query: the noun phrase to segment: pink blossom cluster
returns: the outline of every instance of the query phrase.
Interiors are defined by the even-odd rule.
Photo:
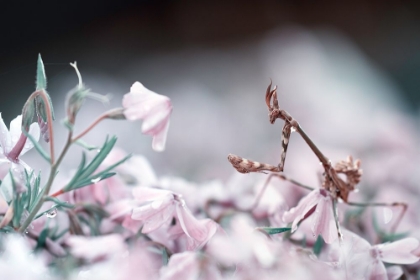
[[[395,196],[405,198],[409,206],[400,227],[393,227],[402,211],[398,206],[370,208],[353,208],[349,205],[340,204],[335,214],[334,206],[336,195],[324,188],[316,188],[311,191],[302,191],[289,182],[270,182],[255,204],[266,178],[265,174],[234,174],[228,182],[217,180],[201,183],[190,182],[182,178],[158,176],[146,158],[140,155],[127,156],[125,151],[115,147],[92,174],[100,174],[115,166],[115,173],[105,178],[92,176],[88,184],[70,188],[75,173],[83,175],[86,169],[60,172],[55,178],[51,191],[45,195],[48,199],[23,233],[18,233],[22,224],[31,214],[31,206],[21,214],[21,222],[14,219],[19,206],[17,202],[37,181],[31,176],[34,167],[27,166],[19,157],[35,145],[21,134],[22,115],[10,124],[10,132],[0,118],[0,174],[2,182],[0,196],[0,212],[2,216],[0,227],[0,276],[5,279],[230,279],[388,279],[410,278],[419,273],[419,256],[420,221],[414,207],[418,200],[418,190],[410,187],[412,183],[402,182],[402,187]],[[137,81],[124,97],[121,110],[110,113],[109,118],[143,121],[142,132],[153,137],[153,150],[164,151],[172,107],[169,97],[152,92]],[[39,124],[32,124],[28,132],[32,140],[38,141],[40,136]],[[374,194],[375,201],[385,195],[386,188]],[[375,182],[375,177],[368,177],[368,181]],[[363,198],[359,193],[354,198]]]

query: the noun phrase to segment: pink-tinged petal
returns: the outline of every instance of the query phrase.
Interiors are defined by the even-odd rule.
[[[120,200],[112,203],[106,206],[106,210],[110,215],[109,219],[112,220],[116,220],[129,214],[131,215],[131,212],[134,207],[136,207],[136,203],[134,201],[126,199],[127,200]]]
[[[127,217],[126,215],[122,223],[122,225],[123,227],[129,230],[133,233],[137,233],[140,229],[143,224],[143,222],[142,221],[134,220],[128,215]]]
[[[11,121],[10,126],[10,130],[11,142],[13,148],[19,139],[22,132],[21,133],[22,121],[22,115],[18,115],[16,118]]]
[[[186,252],[172,255],[167,266],[161,269],[161,280],[180,280],[178,279],[187,280],[195,280],[199,278],[200,268],[200,264],[195,253],[191,252]]]
[[[124,115],[129,120],[143,119],[142,130],[143,133],[154,137],[153,144],[153,149],[157,151],[163,151],[165,146],[166,137],[169,125],[169,117],[172,111],[172,106],[169,98],[167,97],[153,92],[144,87],[141,83],[137,82],[131,87],[130,93],[126,94],[123,99]]]
[[[140,202],[144,202],[156,200],[165,198],[165,197],[173,195],[171,191],[161,189],[145,187],[135,187],[137,188],[133,188],[132,192],[135,199]]]
[[[420,258],[411,253],[413,251],[419,246],[419,241],[414,238],[405,238],[392,243],[387,243],[380,245],[376,246],[381,253],[380,255],[380,259],[385,262],[389,263],[402,264],[411,264],[417,262]]]
[[[39,123],[34,123],[30,125],[29,134],[38,142],[40,135],[40,128],[38,124]],[[28,151],[34,147],[33,142],[28,139],[27,139],[23,148],[20,154],[21,155],[25,154]]]
[[[400,278],[403,274],[403,271],[401,267],[399,266],[392,266],[387,268],[386,268],[388,280],[396,280]]]
[[[132,219],[137,220],[144,222],[144,225],[142,231],[144,233],[148,233],[155,230],[160,227],[164,224],[168,222],[174,215],[175,208],[174,204],[173,195],[171,194],[166,196],[161,199],[155,200],[148,204],[138,207],[134,208],[131,217]]]
[[[117,253],[123,253],[126,249],[126,245],[122,236],[118,234],[112,234],[103,236],[93,237],[71,236],[66,239],[65,243],[69,246],[72,253],[76,257],[85,259],[90,260],[94,260],[105,257],[114,255]]]
[[[306,196],[300,200],[297,206],[284,213],[283,217],[283,221],[287,223],[289,223],[293,221],[292,228],[292,232],[296,230],[297,229],[297,225],[305,216],[319,201],[322,196],[319,189],[317,189],[312,191]]]
[[[194,217],[189,209],[184,204],[178,203],[176,207],[177,216],[180,224],[186,235],[192,239],[194,239],[189,241],[189,250],[193,250],[197,248],[202,247],[216,232],[219,226],[215,222],[209,219],[202,220],[198,220]]]
[[[12,145],[10,133],[7,127],[4,122],[3,118],[1,116],[1,112],[0,115],[0,143],[2,147],[3,153],[4,154],[6,154],[11,151]]]
[[[188,250],[192,251],[201,249],[215,234],[220,227],[217,223],[210,219],[206,219],[198,221],[206,228],[206,230],[207,234],[205,239],[200,241],[192,238],[188,238],[187,243],[187,250]]]
[[[158,107],[163,105],[167,106],[166,103],[170,102],[169,98],[165,96],[156,93],[146,88],[140,83],[136,81],[130,89],[130,93],[124,95],[123,99],[122,104],[125,109],[124,113],[127,119],[130,120],[145,119],[150,113],[156,112],[156,108],[163,109]]]
[[[153,138],[152,146],[153,150],[160,152],[160,151],[164,151],[166,144],[166,140],[169,127],[169,119],[168,119],[159,133],[155,134]]]
[[[314,223],[312,227],[312,230],[315,236],[321,235],[326,243],[330,244],[334,242],[337,238],[338,234],[333,213],[332,201],[330,196],[328,194],[326,197],[322,197],[319,201],[318,205],[316,207],[314,219]]]
[[[161,106],[163,107],[160,110],[155,112],[146,117],[142,125],[142,132],[145,134],[150,135],[154,135],[158,133],[163,129],[164,125],[168,122],[170,113],[171,113],[171,108]]]
[[[385,266],[381,261],[376,259],[377,260],[373,260],[368,269],[367,274],[365,279],[374,280],[388,280],[387,276],[387,272]]]

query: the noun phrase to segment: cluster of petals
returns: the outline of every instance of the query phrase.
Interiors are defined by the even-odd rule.
[[[338,234],[335,222],[333,210],[333,203],[331,195],[324,189],[316,189],[300,200],[297,206],[284,213],[283,217],[283,221],[287,223],[292,222],[292,233],[296,230],[299,222],[306,218],[313,213],[314,213],[312,229],[313,235],[316,236],[321,235],[326,243],[331,244],[338,238]]]
[[[169,126],[169,120],[172,109],[172,105],[170,99],[167,97],[156,93],[146,88],[139,82],[135,82],[132,86],[129,93],[124,95],[122,103],[126,119],[131,120],[143,120],[142,131],[145,134],[153,136],[153,141],[152,146],[155,151],[163,151],[165,148],[167,134]]]
[[[200,220],[196,219],[186,205],[181,196],[170,191],[161,189],[143,187],[133,188],[133,194],[135,198],[141,205],[137,207],[133,208],[131,218],[142,222],[142,233],[150,233],[165,225],[171,225],[175,217],[177,222],[170,229],[173,238],[179,238],[181,234],[187,236],[187,250],[194,250],[203,247],[207,242],[216,232],[219,228],[218,224],[210,219],[204,219]]]

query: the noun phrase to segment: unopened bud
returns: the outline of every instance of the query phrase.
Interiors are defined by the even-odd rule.
[[[114,108],[116,109],[109,110],[107,113],[107,117],[108,119],[121,120],[126,119],[126,118],[123,112],[124,112],[125,109],[123,108]]]
[[[30,126],[34,121],[35,111],[36,111],[35,106],[34,100],[31,98],[27,100],[22,110],[22,127],[28,130]]]

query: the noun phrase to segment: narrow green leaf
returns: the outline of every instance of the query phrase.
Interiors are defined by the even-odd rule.
[[[49,164],[51,160],[49,155],[46,153],[38,142],[38,141],[35,140],[32,135],[31,135],[24,129],[22,129],[22,133],[32,142],[35,148],[42,157],[43,157]]]
[[[80,176],[84,169],[86,161],[86,155],[83,151],[82,155],[82,159],[75,174],[71,180],[64,188],[64,190],[65,192],[70,190],[73,189],[73,186],[76,181],[80,178]]]
[[[49,197],[51,196],[47,197],[46,198],[47,201],[52,201],[57,204],[55,205],[58,207],[68,208],[71,209],[75,207],[74,205],[64,202],[55,197]]]
[[[292,229],[290,228],[279,228],[263,227],[259,227],[256,229],[261,230],[265,232],[270,235],[277,234],[284,232],[290,231]]]
[[[89,151],[95,150],[99,150],[99,147],[91,145],[90,145],[82,140],[80,139],[79,139],[74,143]]]
[[[96,175],[93,176],[76,182],[72,187],[71,190],[78,189],[91,184],[96,183],[100,181],[104,180],[117,174],[114,172],[109,172],[111,173],[107,173],[103,174],[99,177]]]
[[[47,83],[45,71],[43,62],[40,54],[39,54],[37,63],[37,67],[36,84],[36,90],[46,89],[47,87]]]
[[[313,247],[313,250],[314,254],[318,256],[320,253],[325,243],[321,235],[319,235]]]
[[[104,160],[107,156],[114,146],[117,140],[117,137],[113,136],[108,142],[108,139],[107,139],[99,152],[85,169],[83,172],[80,176],[81,176],[85,178],[91,175],[99,166]]]
[[[132,154],[130,154],[128,155],[121,160],[101,171],[101,173],[105,173],[110,171],[112,170],[126,161],[130,158],[131,158]],[[100,174],[99,172],[98,174]]]

